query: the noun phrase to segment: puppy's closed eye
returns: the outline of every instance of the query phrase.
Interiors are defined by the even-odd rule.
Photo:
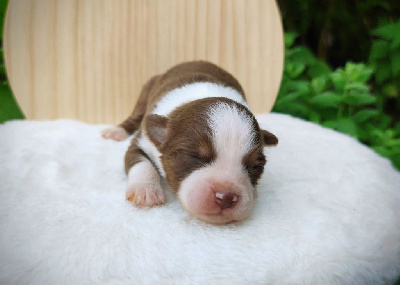
[[[178,153],[178,157],[185,159],[188,159],[196,163],[207,164],[210,162],[210,159],[197,153],[184,151]]]

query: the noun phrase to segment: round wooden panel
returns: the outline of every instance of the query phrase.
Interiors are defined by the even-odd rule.
[[[197,59],[209,60],[231,72],[241,83],[246,93],[250,105],[255,113],[268,112],[272,108],[280,83],[283,67],[283,35],[280,15],[275,1],[271,0],[71,0],[10,0],[6,18],[4,38],[4,52],[9,79],[16,98],[28,119],[40,119],[71,118],[93,123],[118,123],[131,113],[143,84],[152,76],[165,71],[177,63]]]

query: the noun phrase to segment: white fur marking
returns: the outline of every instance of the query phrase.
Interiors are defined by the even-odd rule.
[[[207,82],[197,82],[199,83],[194,83],[183,86],[184,87],[177,88],[167,93],[158,103],[152,112],[154,114],[162,115],[167,116],[174,110],[178,107],[187,103],[197,100],[206,98],[217,97],[221,97],[230,99],[247,107],[248,106],[245,100],[241,94],[233,88],[227,87],[213,83]]]
[[[128,174],[128,185],[126,195],[127,199],[133,200],[137,205],[142,206],[153,206],[165,203],[165,197],[164,193],[160,184],[160,177],[156,170],[150,161],[146,160],[133,165]]]
[[[128,173],[128,184],[137,183],[143,183],[147,184],[152,183],[154,180],[159,181],[161,180],[157,177],[158,175],[152,164],[148,160],[144,160],[137,163],[132,166]]]
[[[213,132],[212,137],[217,156],[216,160],[213,164],[219,169],[227,169],[228,172],[233,171],[238,174],[243,172],[242,169],[242,159],[254,146],[254,133],[252,119],[242,111],[238,110],[236,106],[225,103],[218,103],[209,110],[209,124]]]
[[[147,136],[144,130],[143,129],[141,136],[138,140],[138,145],[149,157],[156,166],[158,170],[163,177],[165,177],[165,172],[160,158],[161,154],[156,147],[150,140]]]

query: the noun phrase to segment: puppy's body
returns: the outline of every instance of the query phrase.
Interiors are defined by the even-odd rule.
[[[207,62],[198,61],[185,63],[175,66],[163,74],[154,77],[144,86],[132,115],[117,127],[103,131],[103,137],[122,140],[137,130],[125,157],[125,167],[128,177],[127,199],[141,206],[154,206],[165,202],[165,197],[160,184],[160,175],[165,178],[172,190],[176,192],[180,201],[185,209],[197,218],[213,223],[223,223],[245,219],[250,214],[255,198],[255,188],[260,177],[266,160],[263,151],[264,145],[276,145],[277,139],[273,134],[260,129],[253,115],[248,109],[243,90],[237,80],[228,73],[215,65]]]

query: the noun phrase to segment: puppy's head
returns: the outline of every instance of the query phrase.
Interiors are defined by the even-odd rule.
[[[149,115],[146,119],[146,127],[148,136],[161,153],[161,161],[166,175],[166,179],[173,190],[177,191],[179,199],[184,208],[192,215],[202,220],[216,224],[220,224],[243,220],[251,213],[256,195],[255,188],[259,179],[263,172],[266,159],[262,148],[267,145],[277,145],[278,139],[268,131],[261,130],[253,114],[244,106],[228,99],[206,98],[189,103],[178,108],[170,114],[169,118],[157,115]]]

